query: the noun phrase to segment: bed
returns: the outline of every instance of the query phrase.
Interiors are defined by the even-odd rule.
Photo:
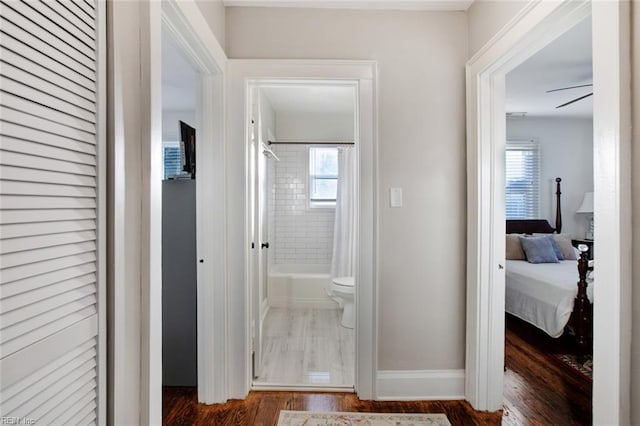
[[[567,332],[573,336],[580,354],[586,354],[591,350],[593,287],[593,280],[586,278],[589,270],[587,247],[583,245],[574,260],[561,260],[556,263],[531,263],[526,260],[513,260],[521,258],[517,255],[509,254],[509,244],[513,244],[513,238],[525,238],[538,235],[538,239],[550,235],[555,241],[565,243],[560,232],[562,225],[560,199],[561,194],[560,187],[561,178],[556,178],[557,187],[556,194],[557,201],[556,228],[552,227],[546,220],[507,220],[506,228],[507,236],[507,258],[505,268],[505,282],[506,286],[505,303],[506,312],[523,320],[546,332],[550,337],[557,338]],[[565,252],[570,249],[563,247]]]

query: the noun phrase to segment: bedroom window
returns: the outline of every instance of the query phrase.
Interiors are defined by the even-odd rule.
[[[537,141],[522,141],[508,140],[506,146],[506,181],[505,202],[507,219],[539,219],[539,192],[540,156],[539,145]]]
[[[166,180],[181,173],[182,169],[182,160],[181,155],[180,142],[174,141],[163,141],[162,161],[163,167],[163,179]]]
[[[309,173],[310,177],[309,184],[309,191],[310,207],[335,207],[337,192],[338,170],[338,149],[335,147],[309,147]]]

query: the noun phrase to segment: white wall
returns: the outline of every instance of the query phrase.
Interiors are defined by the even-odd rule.
[[[475,0],[467,10],[469,46],[469,58],[479,51],[495,34],[519,12],[528,1],[526,0]]]
[[[276,132],[279,140],[317,140],[346,141],[353,140],[355,132],[354,129],[355,120],[353,115],[349,114],[319,114],[288,112],[277,112],[277,119]]]
[[[274,178],[272,184],[273,202],[271,209],[274,219],[273,236],[269,240],[274,242],[273,257],[272,262],[278,264],[327,264],[331,263],[335,212],[334,208],[310,208],[308,196],[309,191],[308,182],[309,171],[308,166],[308,145],[295,146],[291,145],[276,145],[271,147],[281,160],[275,163]],[[325,114],[278,111],[275,115],[275,136],[277,140],[325,141],[323,140],[346,141],[354,139],[354,116],[350,114]]]
[[[335,212],[335,208],[309,208],[309,178],[308,159],[309,145],[272,145],[272,149],[282,161],[274,163],[273,178],[271,184],[270,212],[273,219],[272,234],[269,239],[274,243],[271,262],[277,264],[327,264],[331,263]],[[277,140],[318,141],[346,141],[354,139],[354,114],[329,114],[276,111],[274,121],[276,130],[273,135]]]
[[[261,94],[259,97],[260,101],[260,109],[259,113],[260,117],[261,143],[267,143],[270,138],[274,138],[276,134],[276,113],[273,108],[267,97]]]
[[[215,36],[220,46],[225,50],[225,8],[222,0],[195,0],[195,1],[199,8],[201,13]]]
[[[593,123],[590,119],[546,118],[525,117],[527,118],[507,119],[507,139],[529,139],[534,138],[539,141],[541,158],[540,175],[541,218],[548,220],[551,225],[555,226],[555,177],[562,177],[562,205],[563,225],[562,232],[570,234],[574,237],[584,238],[587,225],[587,218],[582,214],[578,216],[575,212],[581,204],[584,193],[593,191]]]
[[[111,25],[108,34],[109,63],[108,76],[109,139],[108,150],[109,234],[108,238],[109,264],[108,282],[109,308],[108,370],[110,383],[108,400],[110,421],[116,424],[139,424],[145,408],[141,399],[145,386],[141,381],[141,326],[128,328],[123,323],[139,324],[143,321],[140,311],[142,286],[141,279],[141,236],[139,231],[141,223],[140,205],[142,197],[139,173],[126,175],[122,171],[127,167],[141,163],[141,109],[139,100],[141,96],[140,57],[136,48],[140,47],[139,21],[143,19],[140,8],[136,4],[128,2],[111,2],[107,10]]]
[[[279,145],[271,147],[281,161],[275,163],[275,174],[273,182],[273,204],[272,208],[274,220],[273,237],[269,239],[273,242],[273,264],[331,264],[335,208],[310,208],[308,193],[309,189],[308,154],[309,150],[307,145]]]
[[[195,111],[185,111],[163,110],[162,113],[162,141],[180,141],[181,139],[179,121],[183,121],[192,127],[196,128],[195,118]],[[198,133],[196,129],[196,141],[198,137]]]
[[[379,166],[379,206],[376,216],[379,223],[378,269],[379,273],[379,356],[378,369],[383,370],[464,369],[465,253],[465,176],[464,65],[467,58],[467,22],[465,12],[407,12],[301,9],[227,8],[227,51],[230,58],[353,59],[377,60],[379,68],[378,109]],[[388,204],[388,187],[402,187],[404,191],[404,208],[389,209]]]
[[[640,424],[640,361],[640,312],[640,31],[636,31],[640,26],[640,5],[636,2],[632,2],[632,54],[632,102],[633,120],[632,149],[633,153],[632,164],[633,174],[632,178],[633,210],[632,218],[633,228],[632,243],[633,251],[633,273],[632,277],[633,287],[632,338],[631,371],[631,424]]]

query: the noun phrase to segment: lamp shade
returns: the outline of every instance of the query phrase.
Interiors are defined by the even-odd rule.
[[[593,213],[594,209],[594,192],[586,192],[584,195],[582,202],[576,213]]]

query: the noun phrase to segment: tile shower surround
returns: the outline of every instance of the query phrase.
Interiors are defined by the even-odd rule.
[[[267,170],[269,194],[268,201],[269,225],[269,241],[273,243],[269,256],[269,263],[274,264],[330,264],[332,254],[335,208],[310,208],[308,196],[309,177],[308,172],[308,145],[272,145],[272,149],[281,161],[268,160]]]

